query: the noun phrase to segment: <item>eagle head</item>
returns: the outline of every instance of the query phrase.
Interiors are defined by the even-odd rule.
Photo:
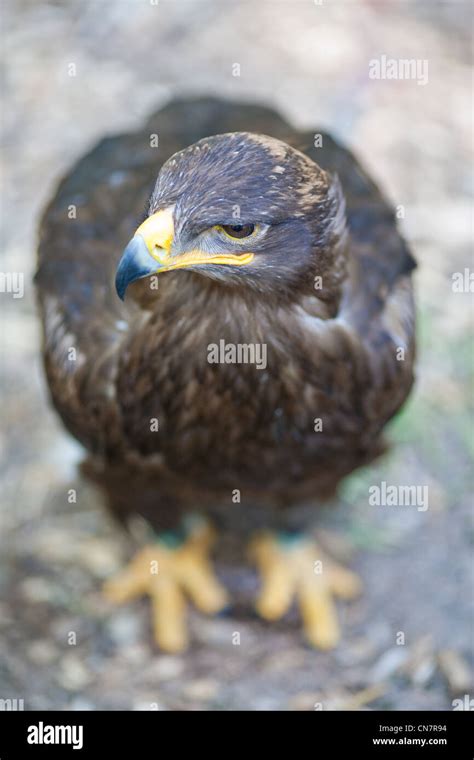
[[[261,294],[289,294],[313,287],[316,278],[322,280],[318,296],[324,299],[325,291],[333,289],[336,280],[340,279],[346,245],[344,200],[338,180],[323,170],[305,154],[281,141],[267,136],[236,131],[205,138],[170,157],[161,168],[150,200],[148,217],[138,228],[124,251],[116,273],[116,291],[123,300],[128,285],[139,279],[180,269],[190,270],[217,281],[226,287],[247,287]]]

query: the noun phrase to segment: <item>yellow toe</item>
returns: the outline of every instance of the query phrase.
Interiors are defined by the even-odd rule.
[[[290,606],[294,595],[294,583],[290,573],[288,573],[283,562],[276,561],[269,567],[262,569],[262,574],[263,586],[259,597],[257,601],[256,608],[259,614],[267,620],[275,620],[280,618],[286,613]]]
[[[362,590],[362,583],[360,579],[356,574],[340,565],[334,563],[330,563],[329,570],[329,584],[331,589],[334,594],[342,599],[350,600],[358,596]]]
[[[111,579],[105,582],[103,589],[103,593],[108,600],[114,603],[120,604],[131,600],[146,593],[150,580],[149,550],[147,549],[138,554],[130,564],[126,568]]]
[[[298,593],[298,598],[302,619],[304,632],[309,642],[317,648],[326,650],[334,648],[340,640],[340,630],[335,606],[331,595],[325,587],[318,583],[301,584]]]
[[[214,614],[220,611],[228,605],[228,595],[224,589],[214,576],[212,568],[209,562],[202,557],[196,556],[184,563],[181,569],[181,583],[198,609],[207,614]]]
[[[188,643],[188,638],[186,620],[186,609],[185,600],[182,592],[174,580],[170,578],[164,578],[155,582],[151,593],[154,637],[156,644],[164,651],[171,653],[176,653],[186,650]]]

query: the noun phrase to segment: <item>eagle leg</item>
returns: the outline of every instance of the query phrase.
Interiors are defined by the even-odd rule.
[[[107,599],[115,603],[122,603],[147,593],[152,601],[154,638],[160,649],[169,652],[183,651],[187,647],[188,639],[186,620],[186,595],[192,600],[198,609],[208,614],[215,614],[227,606],[227,594],[215,577],[208,555],[214,540],[214,532],[208,523],[200,518],[188,519],[183,533],[168,532],[158,536],[156,543],[144,546],[124,570],[105,584],[104,593]]]
[[[281,618],[288,610],[295,598],[301,613],[305,635],[312,645],[321,649],[330,649],[336,646],[340,638],[340,630],[333,596],[351,600],[360,593],[362,587],[359,578],[352,572],[325,556],[314,541],[305,534],[264,533],[254,538],[250,545],[250,555],[258,567],[262,580],[262,587],[256,606],[257,612],[266,620],[275,620]]]

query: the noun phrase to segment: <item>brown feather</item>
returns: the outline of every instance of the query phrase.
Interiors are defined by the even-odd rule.
[[[139,133],[104,139],[62,182],[41,224],[37,286],[44,331],[44,358],[52,399],[66,426],[92,454],[86,471],[104,487],[114,512],[123,520],[136,511],[158,528],[173,527],[182,511],[229,503],[232,489],[241,489],[243,505],[286,507],[310,500],[321,501],[333,493],[341,478],[382,451],[382,429],[407,397],[413,380],[414,342],[414,309],[410,274],[415,262],[397,231],[392,209],[352,156],[324,133],[322,148],[312,148],[312,134],[297,133],[271,110],[209,99],[173,102],[155,115]],[[344,257],[332,258],[327,248],[321,254],[326,290],[320,294],[309,285],[290,298],[273,299],[244,288],[226,289],[194,272],[180,271],[161,276],[158,295],[152,297],[143,281],[133,284],[133,297],[121,304],[113,287],[114,274],[124,246],[142,219],[160,165],[172,154],[203,137],[233,130],[271,135],[301,149],[327,173],[327,192],[339,193],[336,174],[345,197],[347,234],[344,238]],[[228,343],[267,343],[267,370],[259,371],[252,365],[208,364],[206,347],[223,339]],[[307,191],[300,198],[303,210],[312,197],[309,174]],[[159,134],[159,150],[149,147],[152,133]],[[314,433],[314,418],[323,419],[323,432]],[[159,432],[150,431],[150,419],[159,418]],[[67,218],[70,205],[77,207],[77,219]],[[403,362],[396,357],[400,346],[406,351]],[[76,359],[69,360],[70,348],[76,349]]]

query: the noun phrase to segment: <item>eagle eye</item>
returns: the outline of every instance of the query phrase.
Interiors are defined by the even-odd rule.
[[[217,229],[222,232],[227,236],[233,239],[242,239],[247,238],[253,235],[256,229],[256,224],[236,224],[234,225],[218,225]]]

